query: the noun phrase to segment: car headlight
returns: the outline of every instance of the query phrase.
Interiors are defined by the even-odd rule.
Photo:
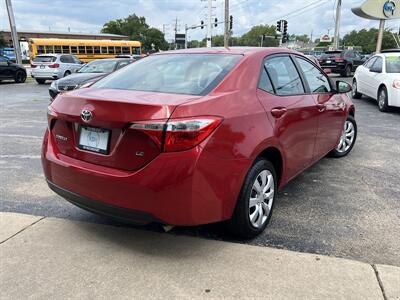
[[[59,81],[55,80],[51,83],[50,88],[58,90],[58,82]]]
[[[400,80],[394,80],[393,83],[392,87],[393,86],[395,88],[400,89]]]
[[[83,83],[78,85],[77,88],[86,88],[90,86],[94,83],[94,81],[90,81],[90,82]]]

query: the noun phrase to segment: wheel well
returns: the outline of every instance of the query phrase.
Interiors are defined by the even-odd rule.
[[[355,111],[354,107],[351,107],[349,110],[349,115],[351,115],[354,119],[355,115]]]
[[[384,87],[386,88],[385,84],[381,84],[378,89],[378,93],[379,95],[379,91],[383,88],[381,87]]]
[[[272,163],[277,174],[278,180],[278,184],[279,184],[281,179],[283,167],[283,163],[282,156],[280,152],[277,148],[273,147],[269,147],[262,152],[260,153],[259,157],[262,157],[268,160]]]

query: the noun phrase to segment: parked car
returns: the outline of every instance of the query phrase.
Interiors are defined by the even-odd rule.
[[[333,73],[338,73],[344,77],[350,77],[357,67],[365,62],[365,60],[361,54],[355,50],[335,50],[333,51],[326,51],[319,59],[320,64],[323,69],[331,71]]]
[[[352,91],[349,84],[339,81],[335,85],[324,72],[301,54],[284,48],[237,48],[233,47],[181,50],[154,54],[107,76],[90,86],[59,95],[48,108],[48,128],[45,132],[42,151],[42,162],[45,176],[51,189],[74,204],[88,210],[139,224],[143,224],[154,221],[174,225],[194,225],[225,221],[232,232],[243,237],[252,237],[262,232],[269,222],[278,190],[302,171],[327,155],[342,157],[350,152],[356,140],[357,131],[354,106],[346,93]]]
[[[60,92],[65,91],[69,91],[79,87],[93,83],[103,77],[110,73],[115,71],[127,65],[134,60],[122,58],[117,58],[115,59],[101,59],[92,61],[84,65],[74,73],[65,78],[63,78],[53,81],[49,89],[49,93],[52,101]]]
[[[386,51],[381,54],[377,54],[372,57],[362,66],[358,67],[353,78],[353,89],[352,94],[354,98],[361,98],[362,94],[377,100],[378,104],[379,110],[383,112],[390,110],[390,107],[400,107],[400,50],[393,50],[391,51]]]
[[[17,83],[21,83],[25,82],[27,76],[26,69],[21,65],[12,62],[7,58],[3,56],[0,56],[0,82],[3,80],[11,79],[15,81]]]
[[[41,55],[37,55],[33,60],[31,64],[32,71],[31,76],[40,84],[44,84],[48,80],[53,80],[65,77],[77,71],[82,66],[83,62],[73,55],[67,54],[45,54]]]

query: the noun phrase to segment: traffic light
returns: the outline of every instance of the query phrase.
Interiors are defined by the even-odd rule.
[[[277,22],[277,26],[276,27],[278,32],[281,32],[281,22],[283,21],[280,20],[278,21]]]
[[[201,21],[200,24],[203,25],[199,28],[204,29],[204,25],[203,27],[204,23],[204,21]]]
[[[230,16],[229,29],[232,30],[233,26],[233,17],[231,14]]]
[[[218,23],[218,19],[216,17],[215,20],[214,26],[217,27]]]
[[[282,37],[283,35],[282,42],[284,43],[288,41],[288,31],[287,33],[288,26],[288,22],[285,20],[281,21],[283,22],[283,28]]]

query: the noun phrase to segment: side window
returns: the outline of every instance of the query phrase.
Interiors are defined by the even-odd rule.
[[[312,64],[302,58],[296,57],[297,62],[299,63],[300,67],[303,72],[312,93],[328,93],[332,92],[330,84],[328,78],[318,69]]]
[[[345,56],[345,57],[354,58],[355,58],[355,55],[353,51],[350,51],[346,53]]]
[[[1,57],[0,58],[0,66],[7,66],[8,64],[6,59]]]
[[[371,67],[375,68],[374,69],[382,71],[383,61],[384,60],[380,57],[377,57],[375,61]]]
[[[290,95],[303,94],[305,93],[303,85],[299,75],[290,57],[288,56],[278,56],[276,57],[268,58],[265,63],[265,67],[268,74],[271,79],[274,89],[277,95]]]
[[[266,70],[265,66],[263,66],[259,82],[258,87],[259,88],[265,91],[270,93],[274,93],[274,90],[271,82]]]
[[[81,62],[77,57],[73,56],[71,56],[71,57],[73,61],[73,63],[77,64],[81,64]]]
[[[373,64],[375,62],[376,58],[377,57],[373,57],[369,59],[364,65],[365,67],[369,69]]]
[[[71,48],[71,53],[73,54],[77,54],[78,50],[77,51],[77,46],[73,46],[69,47]]]
[[[129,64],[129,61],[123,61],[119,62],[119,63],[116,69],[119,69]]]
[[[67,56],[63,55],[60,57],[60,62],[65,63],[69,63]]]
[[[101,53],[103,54],[107,54],[108,52],[106,45],[105,48],[103,45],[101,48]]]

